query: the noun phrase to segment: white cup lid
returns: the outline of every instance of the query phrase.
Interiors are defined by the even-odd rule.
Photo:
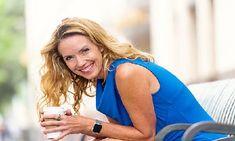
[[[44,107],[43,111],[45,115],[46,114],[64,114],[66,110],[62,107],[59,107],[53,106],[51,107]]]

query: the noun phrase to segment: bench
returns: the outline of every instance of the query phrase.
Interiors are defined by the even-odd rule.
[[[212,118],[216,121],[216,123],[212,122],[208,122],[204,121],[192,124],[188,124],[180,123],[167,126],[160,131],[156,136],[156,141],[164,141],[164,137],[169,133],[173,131],[180,130],[185,130],[184,134],[182,138],[182,141],[191,141],[193,137],[194,136],[199,132],[203,131],[219,133],[230,134],[235,134],[235,79],[227,79],[223,80],[220,80],[211,82],[207,82],[196,84],[189,85],[189,88],[192,92],[195,97]],[[219,140],[227,141],[231,140],[235,141],[235,140],[234,136],[229,136],[228,138]]]

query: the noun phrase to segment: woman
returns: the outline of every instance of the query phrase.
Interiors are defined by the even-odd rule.
[[[96,137],[98,139],[112,140],[116,139],[123,140],[146,141],[153,141],[157,132],[167,125],[177,123],[194,123],[200,121],[211,121],[212,119],[203,109],[198,103],[185,85],[172,74],[165,69],[156,64],[152,56],[136,49],[131,44],[125,43],[121,43],[107,33],[101,26],[94,22],[87,19],[73,18],[67,18],[59,25],[53,34],[50,41],[41,52],[45,60],[41,84],[44,95],[42,102],[38,103],[42,107],[46,105],[59,106],[68,99],[68,92],[72,91],[74,98],[73,109],[78,112],[81,99],[83,94],[89,95],[89,88],[96,87],[96,109],[107,116],[110,122],[104,122],[78,115],[73,115],[69,112],[65,115],[59,115],[59,121],[46,121],[43,119],[51,118],[58,119],[58,115],[42,116],[41,125],[43,127],[54,125],[59,126],[52,129],[45,129],[44,133],[56,131],[62,131],[62,135],[55,140],[61,139],[69,134],[80,133]],[[208,134],[204,133],[198,135],[194,140],[211,140],[224,136],[217,134]],[[173,132],[167,138],[168,141],[179,140],[182,136],[182,132]]]

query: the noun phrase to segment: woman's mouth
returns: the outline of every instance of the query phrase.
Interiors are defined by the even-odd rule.
[[[94,63],[93,63],[89,65],[80,70],[82,73],[88,73],[92,71],[93,69]]]

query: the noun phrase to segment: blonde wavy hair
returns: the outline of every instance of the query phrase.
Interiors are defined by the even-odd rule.
[[[74,102],[72,103],[73,109],[77,114],[80,107],[81,98],[83,94],[90,96],[88,89],[96,85],[96,80],[88,80],[77,75],[71,72],[66,65],[63,59],[58,51],[58,43],[65,38],[76,34],[85,36],[94,44],[98,47],[102,48],[102,62],[103,68],[109,68],[111,63],[115,60],[120,58],[124,58],[131,59],[141,58],[147,61],[155,61],[152,55],[140,51],[133,47],[133,45],[129,43],[122,43],[110,35],[98,24],[92,21],[87,19],[79,18],[73,17],[75,18],[65,18],[62,22],[57,28],[52,35],[50,40],[46,46],[41,50],[41,54],[44,60],[44,63],[41,69],[41,87],[43,95],[38,102],[38,110],[43,108],[45,106],[58,106],[66,102],[68,98],[68,92],[72,93]],[[108,72],[108,69],[104,69],[105,76],[104,81]]]

